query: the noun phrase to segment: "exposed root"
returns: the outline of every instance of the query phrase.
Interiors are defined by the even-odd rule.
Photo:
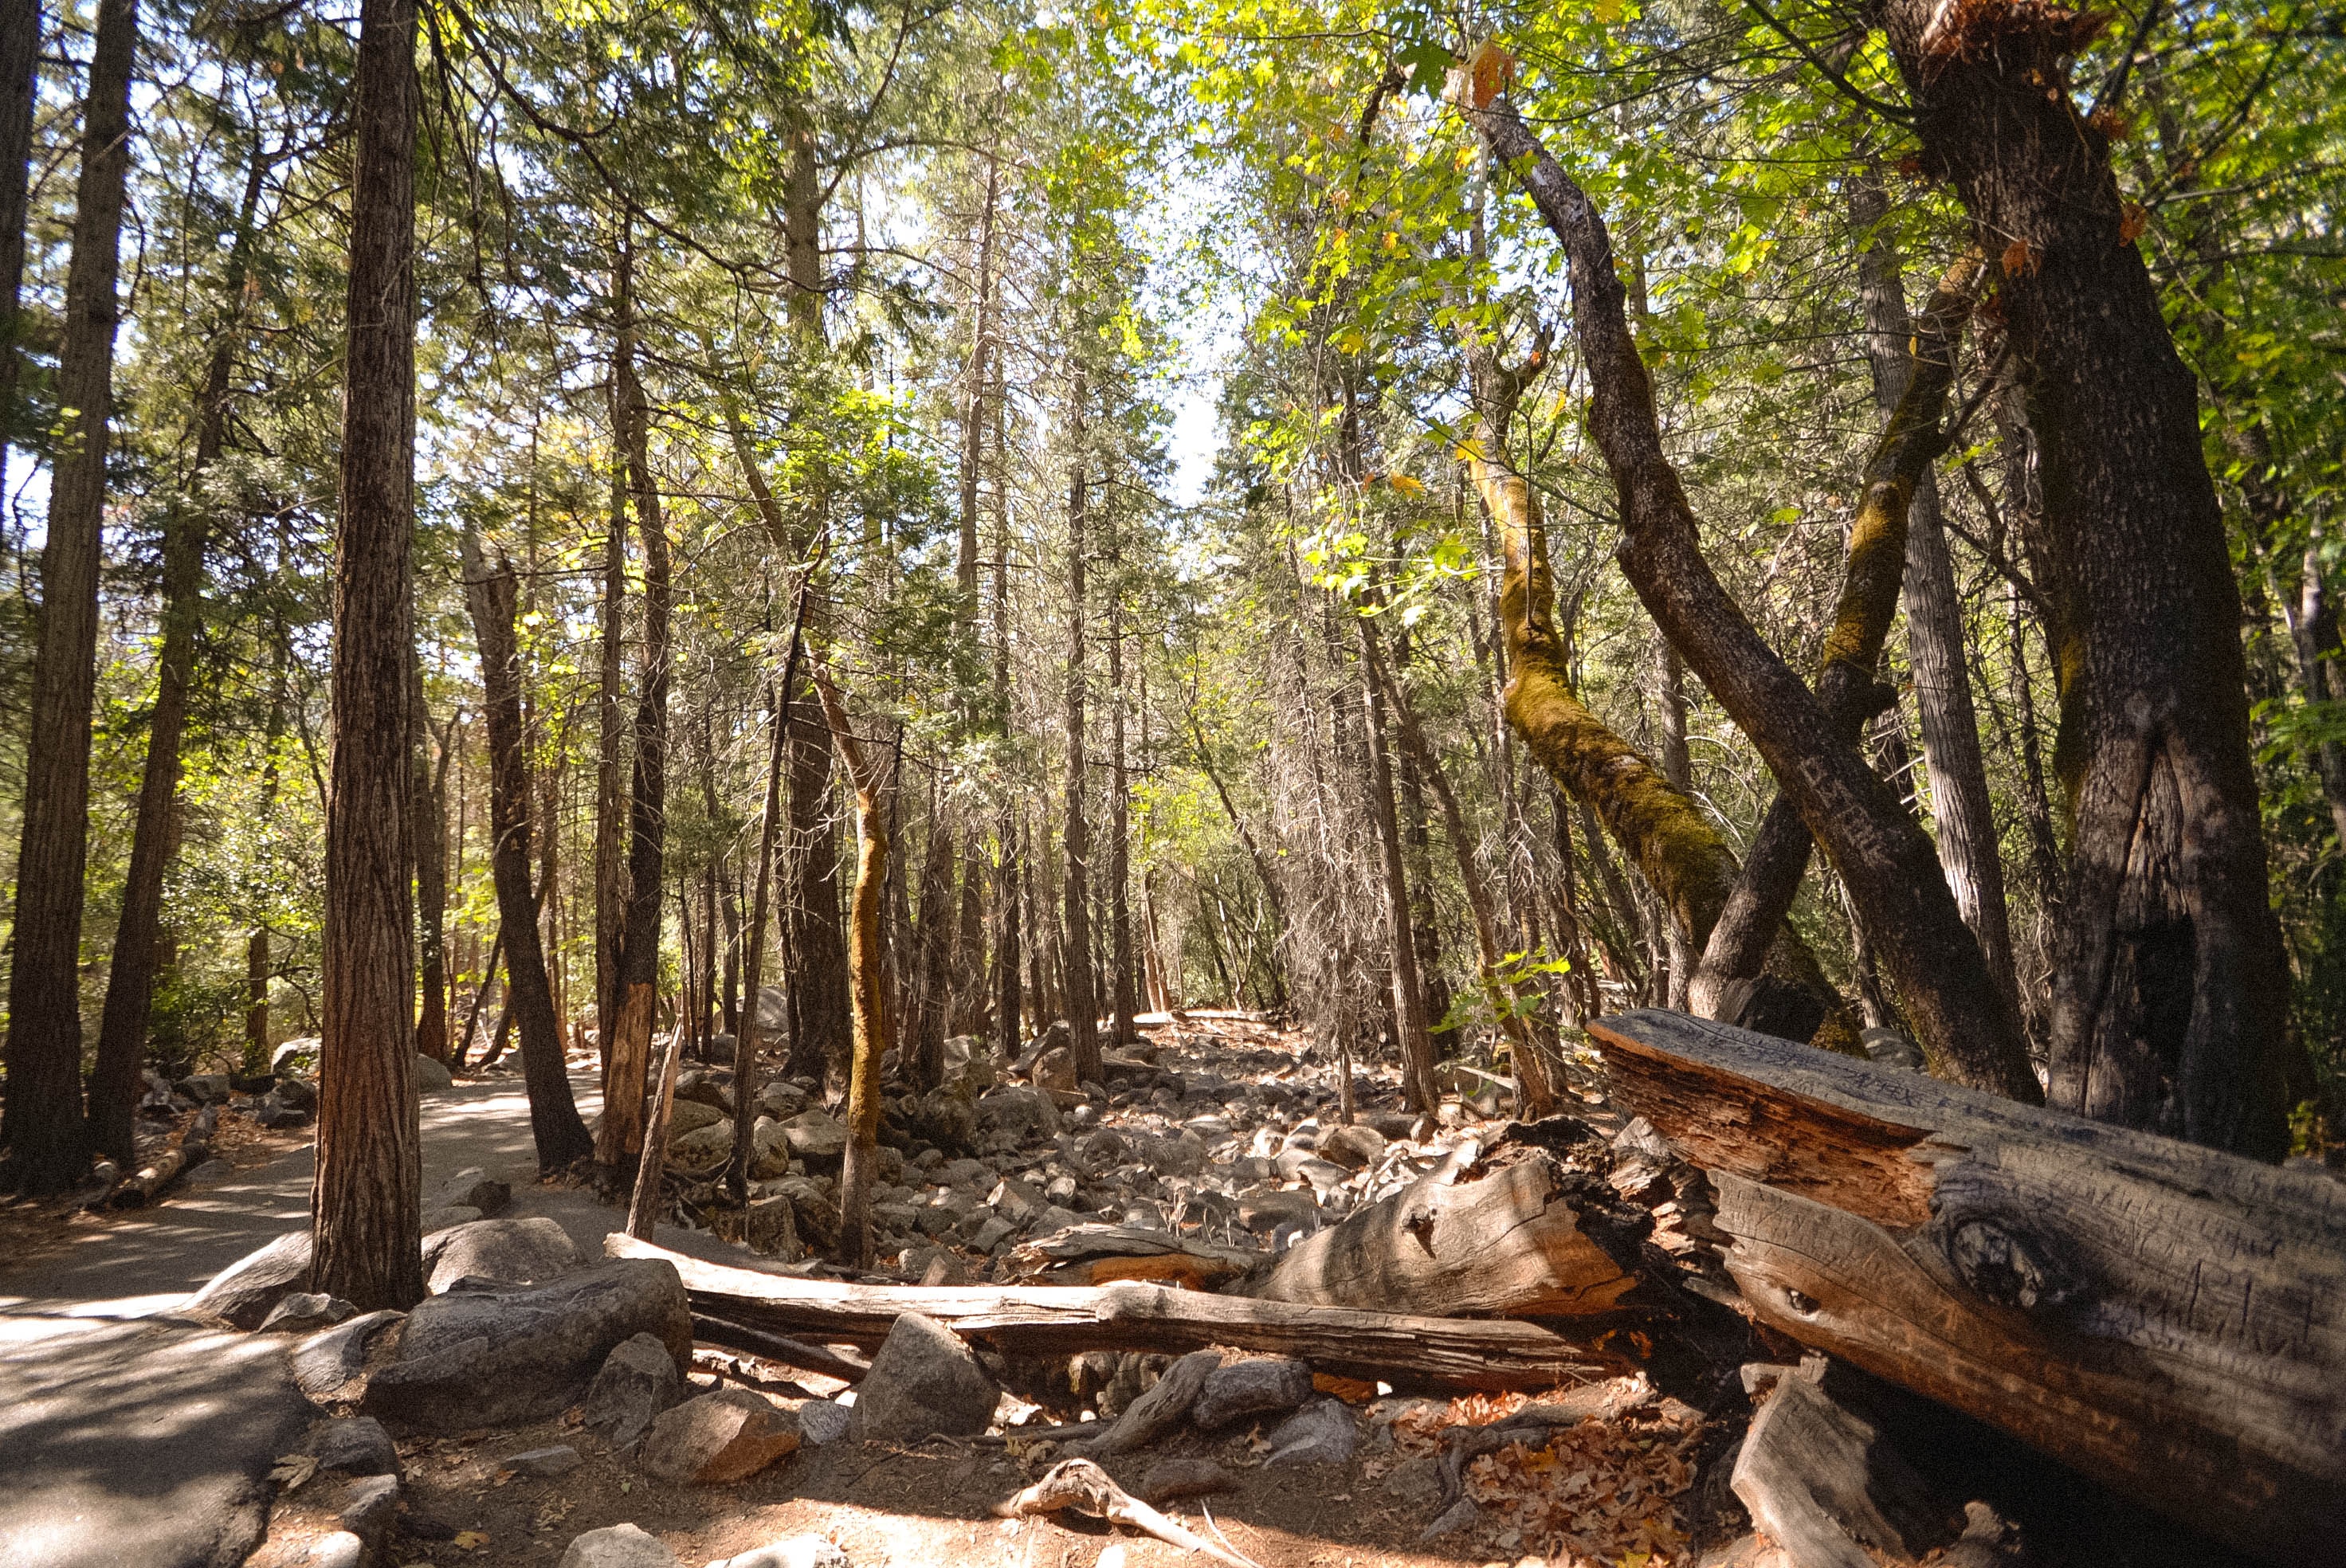
[[[1042,1479],[995,1506],[995,1513],[1005,1518],[1030,1517],[1070,1509],[1142,1532],[1179,1549],[1203,1553],[1233,1568],[1261,1568],[1250,1559],[1200,1537],[1172,1519],[1126,1493],[1096,1462],[1073,1458],[1055,1465]]]

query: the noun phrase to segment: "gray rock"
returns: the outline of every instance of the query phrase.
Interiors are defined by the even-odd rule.
[[[1384,1135],[1371,1125],[1355,1124],[1331,1128],[1318,1139],[1316,1153],[1322,1158],[1350,1169],[1357,1170],[1373,1163],[1383,1154],[1386,1145]]]
[[[931,1319],[914,1312],[899,1315],[857,1392],[851,1434],[859,1441],[887,1441],[913,1443],[934,1434],[970,1435],[984,1431],[999,1400],[999,1390],[964,1341]]]
[[[556,1568],[681,1568],[673,1553],[657,1539],[632,1523],[625,1523],[583,1533],[570,1541]]]
[[[290,1038],[280,1044],[271,1053],[270,1068],[271,1074],[282,1078],[293,1075],[315,1075],[321,1045],[321,1038],[315,1036]]]
[[[231,1092],[228,1074],[189,1074],[178,1081],[174,1087],[178,1093],[199,1104],[224,1103],[230,1098]]]
[[[379,1421],[364,1417],[332,1419],[321,1423],[311,1436],[306,1451],[318,1460],[320,1469],[356,1476],[399,1475],[403,1467],[394,1443]]]
[[[311,1258],[310,1232],[306,1229],[285,1234],[219,1273],[178,1309],[186,1316],[219,1319],[242,1330],[255,1329],[281,1298],[309,1288]]]
[[[339,1518],[343,1529],[368,1541],[379,1539],[388,1529],[398,1512],[401,1500],[401,1482],[395,1475],[383,1474],[356,1480],[347,1493]]]
[[[1434,1521],[1421,1533],[1420,1542],[1428,1543],[1470,1528],[1479,1517],[1479,1508],[1471,1499],[1462,1498]]]
[[[829,1540],[815,1535],[802,1535],[774,1543],[711,1564],[709,1568],[852,1568],[851,1559],[843,1550]]]
[[[800,1250],[796,1221],[796,1207],[789,1196],[778,1196],[751,1202],[743,1219],[743,1238],[754,1252],[795,1260]]]
[[[332,1296],[315,1293],[295,1293],[281,1299],[260,1323],[260,1332],[311,1332],[349,1320],[357,1314],[353,1304]]]
[[[450,1090],[454,1085],[453,1076],[447,1065],[419,1053],[414,1056],[414,1072],[419,1093]]]
[[[366,1314],[312,1334],[297,1343],[291,1354],[291,1369],[296,1383],[311,1401],[324,1405],[356,1394],[352,1385],[365,1372],[375,1336],[403,1319],[403,1314],[387,1310]]]
[[[592,1380],[585,1403],[584,1424],[617,1449],[627,1450],[640,1439],[657,1418],[675,1401],[683,1385],[678,1365],[666,1342],[652,1333],[638,1333],[613,1349]]]
[[[477,1210],[483,1217],[499,1213],[510,1202],[511,1189],[508,1183],[488,1177],[484,1171],[474,1166],[458,1172],[423,1198],[423,1207],[427,1212],[436,1208],[464,1207]]]
[[[459,1205],[435,1207],[426,1206],[422,1215],[421,1232],[428,1239],[443,1232],[485,1218],[483,1210],[468,1206]]]
[[[1868,1056],[1876,1064],[1920,1073],[1925,1069],[1925,1063],[1922,1051],[1912,1040],[1896,1030],[1884,1027],[1866,1029],[1861,1032],[1860,1041]]]
[[[1403,1461],[1386,1473],[1383,1482],[1386,1496],[1393,1502],[1413,1510],[1430,1506],[1440,1500],[1443,1489],[1440,1455],[1428,1453]]]
[[[1231,1362],[1209,1373],[1190,1413],[1197,1426],[1211,1430],[1247,1417],[1290,1410],[1301,1404],[1312,1393],[1312,1374],[1309,1365],[1297,1358],[1262,1357]]]
[[[1359,1445],[1358,1430],[1351,1410],[1340,1400],[1325,1397],[1311,1400],[1266,1436],[1272,1451],[1264,1462],[1269,1465],[1348,1463]]]
[[[709,1176],[723,1166],[730,1157],[734,1137],[734,1124],[729,1119],[717,1119],[679,1135],[672,1132],[667,1145],[668,1165],[692,1176]]]
[[[237,1173],[235,1167],[224,1159],[214,1157],[204,1161],[187,1172],[179,1180],[182,1190],[199,1190],[214,1186],[233,1178]]]
[[[576,1246],[557,1222],[546,1217],[477,1220],[427,1237],[423,1252],[429,1291],[444,1292],[455,1280],[469,1277],[513,1285],[534,1284],[552,1279],[579,1266],[580,1260]]]
[[[1237,1479],[1220,1465],[1201,1456],[1182,1456],[1158,1461],[1146,1472],[1134,1494],[1151,1504],[1237,1490]]]
[[[798,1450],[802,1440],[797,1417],[749,1389],[725,1388],[687,1401],[659,1416],[644,1440],[639,1455],[643,1470],[656,1479],[688,1485],[725,1484],[744,1480]]]
[[[572,1273],[548,1284],[515,1290],[448,1294],[426,1298],[410,1316],[395,1357],[369,1380],[366,1409],[438,1431],[529,1421],[556,1414],[580,1397],[612,1349],[638,1333],[652,1333],[667,1347],[681,1375],[689,1363],[692,1328],[685,1290],[674,1267],[662,1259],[621,1259]]]
[[[315,1111],[318,1092],[314,1084],[303,1078],[280,1076],[272,1093],[280,1103],[291,1108],[302,1111]]]
[[[1242,1226],[1258,1234],[1267,1235],[1286,1224],[1316,1229],[1321,1217],[1319,1205],[1311,1192],[1275,1189],[1239,1195],[1238,1201],[1239,1217]]]
[[[524,1477],[544,1479],[561,1476],[578,1467],[584,1461],[575,1447],[557,1445],[528,1451],[511,1456],[502,1461],[502,1467]]]
[[[808,1160],[837,1159],[842,1156],[849,1139],[848,1127],[820,1109],[809,1109],[781,1122],[783,1135],[794,1157]]]
[[[672,1106],[672,1115],[688,1103],[715,1112],[719,1119],[730,1119],[734,1110],[734,1098],[729,1075],[699,1070],[681,1074],[677,1082]]]
[[[250,1113],[255,1123],[261,1127],[271,1129],[306,1125],[311,1117],[310,1110],[289,1104],[273,1090],[256,1102]]]
[[[802,1440],[805,1446],[819,1447],[846,1437],[852,1423],[852,1409],[827,1400],[811,1400],[799,1407],[798,1413]]]
[[[361,1568],[366,1555],[366,1542],[361,1537],[347,1531],[336,1531],[325,1536],[315,1544],[308,1560],[316,1568]]]

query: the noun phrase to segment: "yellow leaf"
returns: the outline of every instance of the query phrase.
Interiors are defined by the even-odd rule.
[[[1607,25],[1616,25],[1622,21],[1624,15],[1624,0],[1595,0],[1594,14],[1599,21]],[[1632,1565],[1632,1568],[1641,1568],[1641,1565]]]
[[[1424,491],[1423,484],[1411,475],[1397,474],[1392,477],[1392,487],[1398,492],[1407,496],[1415,497],[1423,494]]]
[[[459,1532],[453,1537],[453,1543],[460,1549],[470,1551],[482,1549],[490,1543],[490,1536],[479,1531],[467,1530]]]

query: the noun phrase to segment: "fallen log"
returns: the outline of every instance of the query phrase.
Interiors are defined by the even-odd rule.
[[[1295,1356],[1321,1371],[1406,1387],[1487,1390],[1543,1390],[1616,1375],[1624,1364],[1537,1324],[1513,1320],[1464,1320],[1250,1299],[1125,1282],[1098,1287],[894,1287],[794,1278],[707,1263],[615,1232],[605,1239],[611,1257],[661,1257],[678,1269],[696,1313],[793,1339],[877,1347],[903,1312],[922,1312],[965,1338],[1010,1355],[1066,1354],[1099,1349],[1178,1352],[1219,1346]]]
[[[1760,1531],[1803,1568],[1878,1568],[1879,1563],[1911,1563],[1956,1539],[1957,1532],[1919,1474],[1888,1442],[1878,1422],[1834,1397],[1824,1388],[1826,1363],[1814,1357],[1800,1367],[1772,1369],[1780,1373],[1741,1442],[1730,1484]]]
[[[2346,1533],[2346,1184],[2320,1170],[2270,1166],[2197,1145],[2034,1108],[1902,1071],[1673,1013],[1645,1010],[1591,1023],[1617,1105],[1644,1116],[1713,1180],[1726,1264],[1749,1309],[1763,1324],[2000,1428],[2151,1508],[2278,1563],[2321,1561]]]
[[[1579,1316],[1611,1310],[1639,1280],[1581,1229],[1581,1211],[1589,1186],[1541,1152],[1471,1181],[1458,1179],[1475,1156],[1470,1148],[1464,1163],[1446,1162],[1423,1178],[1295,1245],[1246,1293],[1264,1300],[1361,1308],[1439,1317]]]
[[[203,1163],[209,1156],[209,1141],[215,1128],[219,1108],[215,1103],[205,1106],[178,1142],[153,1157],[135,1174],[108,1187],[98,1201],[111,1208],[142,1207],[156,1200],[186,1172]]]

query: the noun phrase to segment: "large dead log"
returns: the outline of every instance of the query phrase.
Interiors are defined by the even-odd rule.
[[[2157,1511],[2280,1563],[2322,1561],[2346,1538],[2346,1184],[2320,1170],[2270,1166],[2204,1147],[2070,1116],[1679,1014],[1646,1011],[1593,1023],[1617,1103],[1647,1117],[1713,1179],[1728,1266],[1751,1311],[1766,1325],[1992,1423]]]
[[[1545,1154],[1536,1154],[1471,1181],[1451,1164],[1294,1246],[1248,1293],[1262,1299],[1446,1317],[1576,1316],[1609,1310],[1639,1281],[1582,1230],[1579,1212],[1589,1186]]]
[[[605,1251],[614,1257],[661,1257],[677,1267],[696,1313],[801,1339],[877,1347],[902,1313],[917,1310],[968,1339],[1011,1355],[1065,1354],[1098,1349],[1179,1352],[1218,1345],[1296,1356],[1324,1372],[1408,1387],[1494,1390],[1542,1390],[1616,1375],[1622,1366],[1540,1325],[1519,1321],[1450,1319],[1228,1297],[1129,1282],[1096,1287],[890,1287],[797,1278],[710,1264],[615,1233],[606,1237]]]

